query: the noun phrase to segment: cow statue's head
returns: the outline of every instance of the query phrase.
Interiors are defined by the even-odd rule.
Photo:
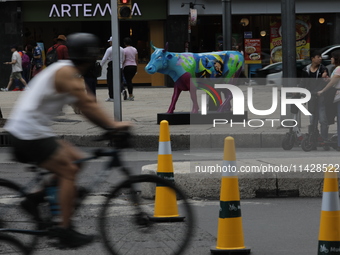
[[[157,48],[151,42],[151,46],[154,51],[151,56],[151,58],[148,64],[145,68],[145,71],[150,74],[153,74],[157,72],[164,73],[167,69],[169,65],[169,61],[173,58],[173,54],[168,52],[168,44],[167,42],[164,48],[165,49]]]

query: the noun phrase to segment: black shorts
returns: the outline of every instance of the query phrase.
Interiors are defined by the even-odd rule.
[[[53,155],[60,145],[57,141],[56,137],[52,137],[34,140],[22,140],[10,134],[11,143],[13,148],[13,153],[16,160],[23,163],[27,163],[39,165],[49,158],[52,154]]]

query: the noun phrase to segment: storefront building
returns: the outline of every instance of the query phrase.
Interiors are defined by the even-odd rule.
[[[246,63],[258,67],[272,63],[281,61],[282,45],[281,22],[281,0],[231,0],[232,18],[232,44],[235,50],[237,47],[245,53]],[[192,26],[188,26],[189,10],[189,4],[183,4],[183,0],[169,0],[168,7],[167,38],[172,38],[170,50],[177,51],[185,51],[188,47],[186,42],[190,40],[189,51],[195,52],[212,51],[221,50],[220,45],[223,41],[222,32],[222,0],[200,0],[194,1],[194,7],[197,11],[196,25]],[[301,59],[308,58],[311,51],[333,44],[340,44],[340,39],[339,35],[340,31],[340,2],[328,0],[323,1],[315,0],[296,0],[296,17],[297,59]],[[180,39],[174,35],[181,35]],[[181,23],[186,25],[180,26]]]
[[[56,1],[30,1],[11,3],[0,3],[0,10],[6,9],[16,15],[12,27],[20,20],[21,28],[19,25],[13,33],[13,38],[6,38],[0,45],[4,53],[10,58],[11,54],[8,48],[10,44],[18,43],[24,45],[31,41],[42,42],[46,51],[54,43],[54,39],[60,34],[67,35],[76,32],[89,32],[97,35],[101,40],[102,55],[104,55],[106,49],[109,45],[107,41],[111,35],[111,9],[109,0],[101,1],[97,1],[93,0],[84,2],[68,0],[66,1],[54,0]],[[157,4],[152,0],[135,0],[132,6],[132,18],[124,20],[120,20],[119,24],[120,38],[120,45],[123,46],[123,38],[130,37],[139,54],[138,72],[134,79],[134,83],[141,84],[164,85],[164,75],[157,74],[152,76],[143,71],[149,60],[150,54],[150,40],[159,45],[164,45],[164,31],[166,16],[166,0],[157,1]],[[99,83],[106,82],[99,79]]]
[[[150,45],[151,40],[156,47],[163,47],[168,41],[169,51],[180,52],[188,51],[197,52],[207,52],[219,50],[222,38],[222,0],[200,0],[192,1],[197,12],[196,25],[189,26],[189,1],[185,2],[181,0],[133,0],[133,14],[131,19],[119,21],[121,46],[123,38],[128,36],[132,38],[134,46],[138,49],[139,56],[138,72],[133,83],[156,86],[171,85],[171,80],[161,74],[148,75],[144,70],[152,52]],[[13,44],[20,44],[24,45],[31,40],[44,43],[45,49],[53,45],[53,39],[60,34],[67,35],[74,32],[88,32],[96,34],[102,40],[102,51],[103,55],[108,45],[107,40],[111,35],[111,12],[109,0],[91,0],[86,2],[74,0],[56,1],[47,1],[0,2],[0,24],[4,29],[0,30],[0,56],[4,62],[9,60],[11,55],[9,46]],[[280,24],[281,0],[232,0],[232,31],[233,37],[232,44],[245,52],[249,64],[266,65],[274,61],[280,60],[280,45],[281,41]],[[296,13],[300,32],[297,30],[297,58],[306,58],[312,50],[333,44],[340,44],[340,13],[340,1],[324,0],[296,0]],[[1,86],[6,86],[10,72],[6,66],[0,66],[0,78]],[[249,56],[256,51],[261,54],[259,59],[256,55]]]

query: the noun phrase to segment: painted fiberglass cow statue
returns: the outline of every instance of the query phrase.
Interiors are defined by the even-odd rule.
[[[210,89],[214,91],[214,93],[207,93],[213,98],[214,102],[219,102],[218,112],[226,112],[231,110],[231,103],[232,95],[230,91],[226,89],[221,91],[224,93],[225,99],[223,103],[217,92],[210,86],[200,85],[189,80],[192,78],[222,78],[225,84],[234,84],[241,73],[244,60],[243,55],[237,51],[224,51],[205,53],[176,53],[168,52],[166,43],[165,49],[158,48],[150,44],[154,51],[148,64],[145,68],[145,71],[150,74],[153,74],[157,72],[169,75],[173,80],[175,82],[172,100],[167,113],[173,113],[179,96],[182,91],[190,91],[190,96],[193,103],[192,113],[198,113],[199,108],[197,100],[196,90],[199,89],[206,91]]]

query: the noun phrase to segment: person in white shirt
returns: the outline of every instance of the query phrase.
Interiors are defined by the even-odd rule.
[[[112,60],[113,62],[112,53],[112,36],[111,36],[108,41],[110,43],[110,47],[108,47],[101,61],[101,66],[104,66],[105,63],[108,62],[107,71],[107,77],[108,93],[109,97],[105,100],[108,102],[113,102],[113,79]],[[122,47],[120,47],[120,69],[122,70],[124,60],[125,58],[124,51]],[[122,83],[121,81],[121,90],[123,93],[125,92],[123,95],[125,100],[127,96]],[[122,76],[120,80],[122,81]],[[121,76],[122,75],[122,71],[121,72]]]
[[[1,88],[2,91],[9,91],[14,79],[17,79],[21,81],[25,87],[26,89],[27,84],[25,80],[23,78],[21,74],[22,70],[22,59],[20,55],[17,50],[17,46],[16,45],[12,46],[11,47],[12,57],[11,62],[6,62],[3,64],[12,65],[12,71],[10,77],[9,82],[6,88]]]

